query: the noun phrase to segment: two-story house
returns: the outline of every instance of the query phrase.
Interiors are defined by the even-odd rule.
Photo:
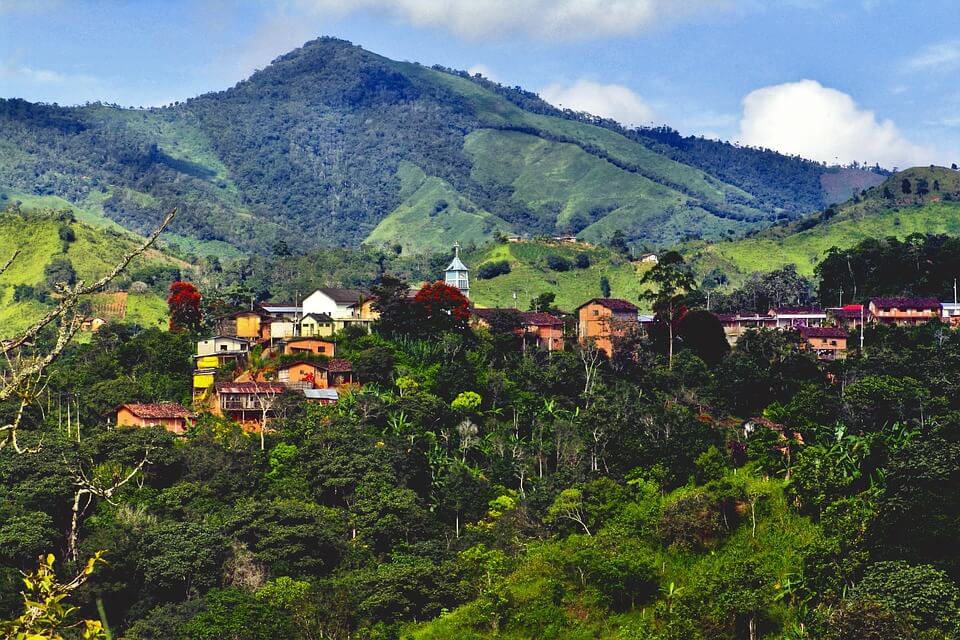
[[[264,408],[268,422],[273,416],[273,407],[279,398],[287,389],[280,383],[248,381],[250,382],[223,382],[215,384],[215,393],[210,404],[210,411],[215,415],[228,418],[239,423],[247,431],[255,432],[260,430],[264,417]]]
[[[160,426],[172,433],[179,435],[184,434],[188,428],[192,426],[196,418],[196,414],[180,405],[175,403],[126,403],[116,409],[116,426],[121,427],[136,427],[140,428],[156,426]]]
[[[271,338],[271,325],[276,319],[267,312],[260,310],[242,310],[222,316],[216,320],[217,330],[220,335],[240,338],[252,341],[265,341]]]
[[[870,300],[869,307],[871,321],[902,326],[914,325],[940,319],[942,311],[941,303],[935,298],[904,298],[875,298]]]
[[[798,331],[801,341],[800,347],[814,352],[819,361],[832,361],[845,359],[848,340],[848,334],[845,329],[834,327],[799,327]]]
[[[578,320],[578,339],[582,345],[592,342],[609,356],[613,354],[613,340],[639,327],[638,308],[627,300],[608,298],[595,298],[577,308],[576,312]]]
[[[231,336],[218,335],[197,342],[193,379],[193,395],[195,399],[204,395],[213,387],[215,380],[215,373],[217,369],[228,364],[242,365],[247,359],[250,349],[250,344],[248,340]]]
[[[799,307],[781,306],[769,310],[768,315],[775,320],[775,328],[819,327],[825,325],[827,315],[824,309],[817,307]]]
[[[471,325],[492,329],[504,326],[512,327],[513,332],[522,339],[523,348],[530,346],[549,351],[564,349],[564,325],[562,319],[545,312],[521,311],[517,309],[507,308],[494,308],[484,309],[471,309]]]

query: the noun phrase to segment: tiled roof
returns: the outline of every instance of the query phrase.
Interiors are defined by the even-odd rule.
[[[364,292],[358,289],[336,288],[320,288],[318,290],[333,300],[338,304],[355,304],[365,297],[370,297]]]
[[[520,316],[524,313],[519,310],[514,308],[475,308],[471,310],[471,314],[476,316],[484,320],[491,320],[507,314]]]
[[[546,312],[536,312],[531,311],[527,312],[522,312],[523,321],[527,324],[542,326],[558,326],[563,324],[562,320]]]
[[[848,338],[848,332],[842,328],[828,327],[799,327],[798,330],[801,336],[805,338]]]
[[[899,309],[938,310],[941,308],[941,303],[935,298],[917,298],[893,297],[891,298],[875,298],[870,301],[875,307],[882,310]]]
[[[284,393],[285,387],[281,384],[276,383],[252,382],[220,382],[215,384],[216,392],[227,394],[277,393]]]
[[[819,307],[807,306],[782,306],[771,309],[771,313],[775,313],[777,315],[820,315],[825,313],[823,309]]]
[[[610,298],[595,298],[580,306],[578,309],[593,303],[599,304],[613,311],[630,312],[635,312],[639,309],[633,304],[627,300]]]
[[[325,363],[319,364],[319,368],[324,368],[328,371],[333,373],[346,372],[352,372],[352,364],[350,361],[342,359],[331,359]]]
[[[864,315],[864,309],[862,305],[844,305],[843,307],[835,308],[830,310],[831,315],[837,318],[856,319],[860,318],[863,313]]]
[[[136,416],[141,418],[152,419],[188,418],[194,418],[195,414],[178,404],[174,403],[129,403],[121,406],[121,408],[125,408]]]

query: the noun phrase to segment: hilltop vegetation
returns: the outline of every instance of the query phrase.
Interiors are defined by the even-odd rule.
[[[281,240],[300,252],[322,246],[401,245],[408,254],[450,245],[455,240],[480,242],[502,229],[529,234],[572,232],[595,242],[620,228],[633,243],[663,246],[682,240],[734,237],[822,207],[829,198],[819,179],[833,170],[797,158],[679,135],[668,129],[628,130],[610,121],[556,109],[532,94],[455,71],[392,61],[335,39],[322,38],[277,59],[270,66],[232,88],[160,109],[135,110],[97,104],[73,108],[0,100],[0,195],[62,198],[100,220],[111,220],[136,231],[147,231],[154,211],[178,205],[181,212],[170,232],[191,250],[218,255],[232,247],[263,254]]]
[[[843,249],[849,248],[864,240],[891,237],[903,239],[913,234],[941,234],[960,237],[960,173],[950,169],[934,167],[919,167],[900,172],[888,178],[881,184],[864,191],[853,199],[798,221],[774,227],[742,240],[691,246],[688,252],[703,274],[717,268],[735,282],[752,272],[772,271],[789,264],[795,264],[800,274],[811,276],[817,263],[824,259],[832,247]],[[904,180],[908,183],[909,193],[904,192]]]
[[[9,270],[0,276],[0,337],[8,337],[30,325],[54,302],[53,284],[57,281],[84,280],[89,282],[106,273],[136,244],[136,239],[127,232],[119,232],[111,228],[97,229],[75,219],[72,210],[58,211],[9,209],[0,213],[0,262],[4,262],[18,250],[20,254]],[[171,258],[153,249],[135,259],[127,276],[116,284],[125,289],[135,280],[149,280],[148,288],[131,293],[127,299],[124,320],[146,326],[165,325],[164,287],[188,264]],[[96,312],[92,306],[86,311]]]

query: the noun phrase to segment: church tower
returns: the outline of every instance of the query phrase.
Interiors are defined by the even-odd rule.
[[[457,241],[454,245],[455,254],[452,261],[445,271],[445,284],[458,289],[468,298],[470,297],[469,278],[469,270],[460,258],[461,245]]]

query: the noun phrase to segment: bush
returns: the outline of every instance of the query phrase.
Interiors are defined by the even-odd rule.
[[[589,255],[585,253],[578,253],[574,261],[576,268],[581,269],[585,269],[591,267],[591,261]]]
[[[695,494],[680,498],[664,508],[660,521],[659,534],[663,544],[682,550],[703,549],[720,536],[723,526],[721,513],[716,502],[706,494]]]
[[[480,279],[491,279],[500,275],[504,275],[511,272],[511,268],[509,262],[505,260],[500,261],[489,262],[480,266],[477,272],[477,277]]]
[[[871,566],[866,570],[863,580],[854,588],[853,596],[857,601],[877,603],[896,614],[899,618],[908,620],[920,628],[932,628],[949,629],[950,622],[957,618],[960,595],[956,586],[945,573],[928,564],[915,566],[903,561],[882,561]]]
[[[561,255],[552,254],[547,257],[546,262],[549,269],[559,272],[565,272],[570,270],[572,266],[571,261]]]

